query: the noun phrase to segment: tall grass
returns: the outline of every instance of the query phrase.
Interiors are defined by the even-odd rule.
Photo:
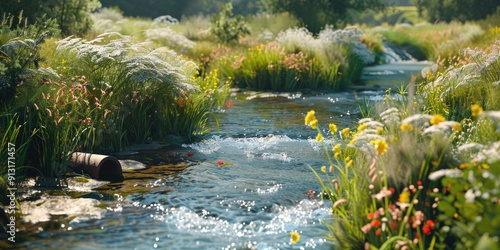
[[[425,97],[424,101],[427,108],[445,114],[450,119],[462,120],[466,117],[470,116],[471,112],[469,108],[471,104],[476,104],[487,110],[500,110],[499,96],[500,88],[500,60],[498,55],[500,44],[499,40],[487,50],[471,49],[470,48],[462,50],[463,58],[460,63],[457,63],[442,73],[437,72],[433,74],[424,74],[425,80],[422,84],[420,90]]]

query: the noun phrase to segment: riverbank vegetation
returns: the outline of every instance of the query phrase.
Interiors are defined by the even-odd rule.
[[[488,216],[498,212],[498,160],[488,158],[491,150],[498,152],[497,113],[493,110],[500,110],[498,82],[498,41],[500,34],[500,14],[494,13],[479,21],[458,23],[436,23],[382,22],[378,25],[345,22],[319,26],[321,20],[313,20],[315,31],[304,28],[305,18],[292,11],[271,13],[242,16],[234,14],[230,4],[211,17],[201,15],[178,18],[161,16],[154,19],[124,16],[118,8],[104,8],[87,14],[98,7],[97,1],[91,1],[75,20],[63,20],[67,13],[56,18],[39,15],[28,21],[22,16],[3,15],[0,33],[0,163],[2,184],[8,184],[8,145],[16,145],[16,185],[28,175],[64,179],[71,152],[115,153],[131,145],[156,140],[175,143],[176,138],[193,141],[206,134],[209,119],[217,120],[212,111],[224,107],[231,88],[279,91],[311,90],[334,91],[347,89],[358,82],[363,66],[386,63],[384,43],[396,44],[418,59],[436,61],[436,66],[429,68],[415,80],[415,89],[402,89],[397,99],[389,91],[386,100],[354,129],[333,133],[342,143],[335,147],[331,163],[333,172],[318,173],[326,192],[334,202],[334,213],[338,218],[331,227],[340,245],[363,248],[366,243],[375,248],[398,244],[411,247],[448,246],[452,241],[465,248],[496,240],[483,223],[488,220],[498,232],[498,222]],[[396,19],[400,21],[414,20],[415,10],[405,10],[414,17]],[[430,178],[444,172],[443,178]]]
[[[498,156],[500,137],[500,104],[498,100],[500,93],[500,61],[498,56],[500,39],[493,44],[481,49],[464,49],[461,61],[443,71],[439,71],[437,65],[423,70],[423,80],[418,83],[413,82],[408,89],[401,89],[396,95],[388,91],[383,101],[375,104],[376,108],[369,117],[362,117],[355,128],[344,128],[338,131],[335,125],[329,124],[333,144],[327,145],[322,138],[328,138],[312,110],[305,116],[305,124],[318,131],[317,141],[323,144],[331,167],[311,167],[323,188],[322,193],[332,201],[333,221],[329,226],[332,232],[332,238],[341,248],[352,249],[499,249],[499,238],[500,222],[497,215],[500,211],[500,160]]]

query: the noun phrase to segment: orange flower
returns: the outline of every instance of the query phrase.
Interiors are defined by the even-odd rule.
[[[381,224],[380,220],[373,220],[372,223],[373,226],[376,227],[380,227],[381,225]]]

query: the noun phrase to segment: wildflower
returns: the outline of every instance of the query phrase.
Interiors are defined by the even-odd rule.
[[[376,220],[378,219],[372,221],[372,226],[376,227],[380,227],[381,225],[381,224],[380,220]]]
[[[319,132],[316,138],[316,141],[319,142],[321,142],[323,139],[321,132],[320,134]]]
[[[224,161],[222,160],[218,160],[217,163],[217,165],[221,166],[224,165]]]
[[[423,233],[426,235],[430,235],[432,230],[426,225],[422,228]]]
[[[194,156],[194,152],[193,151],[189,151],[188,153],[187,151],[187,156]]]
[[[336,125],[331,123],[332,124],[329,124],[330,133],[333,135],[334,134],[337,132],[337,127]]]
[[[382,134],[384,132],[384,128],[383,127],[379,127],[378,129],[377,127],[376,133],[378,134]]]
[[[431,117],[430,122],[432,125],[436,125],[440,123],[445,121],[444,115],[443,117],[441,114],[437,114]]]
[[[382,234],[382,230],[379,228],[378,228],[375,233],[376,236],[381,236]]]
[[[321,169],[322,172],[325,173],[326,173],[326,166],[322,166]]]
[[[305,118],[305,125],[306,125],[310,126],[311,122],[314,122],[312,121],[317,120],[315,116],[315,112],[316,111],[312,110],[308,112]]]
[[[367,234],[370,230],[371,230],[372,226],[369,222],[369,224],[364,225],[361,229],[363,233]]]
[[[318,120],[314,119],[316,120],[311,121],[309,125],[312,129],[317,129],[318,124]]]
[[[401,131],[405,132],[406,131],[413,131],[414,129],[412,125],[408,123],[402,123],[400,127]]]
[[[346,137],[349,135],[350,129],[348,128],[344,128],[341,132],[342,135]]]
[[[381,155],[382,155],[387,151],[388,147],[388,145],[386,141],[382,139],[378,139],[370,141],[370,144],[373,144],[377,153]]]
[[[346,163],[346,167],[349,167],[353,165],[353,160],[351,159],[352,160],[348,160]]]
[[[294,244],[298,243],[300,240],[300,235],[299,233],[295,231],[291,231],[290,233],[291,239],[291,243]]]
[[[360,132],[367,128],[367,124],[366,123],[362,123],[364,124],[360,124],[357,128],[357,131]]]
[[[471,107],[472,117],[475,117],[479,115],[483,112],[483,108],[477,104],[473,104]]]
[[[337,153],[341,153],[341,145],[340,144],[336,144],[333,149],[334,152]]]
[[[367,218],[370,220],[374,219],[374,214],[375,213],[371,212],[369,214],[368,212]]]
[[[401,193],[399,196],[398,202],[399,201],[401,203],[409,203],[410,201],[410,192],[405,188]]]
[[[434,181],[444,176],[454,178],[460,177],[461,173],[463,173],[459,170],[451,169],[443,169],[436,171],[429,174],[428,179]]]
[[[380,201],[381,199],[382,201],[382,198],[392,195],[392,191],[389,190],[385,188],[383,188],[380,192],[374,195],[371,196],[373,197]]]
[[[457,122],[452,124],[452,128],[453,130],[458,132],[462,130],[462,127],[460,123]]]

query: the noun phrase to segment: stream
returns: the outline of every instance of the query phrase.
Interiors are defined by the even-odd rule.
[[[193,155],[188,158],[190,166],[176,174],[151,180],[137,180],[138,184],[150,187],[149,191],[133,193],[127,196],[115,195],[113,209],[108,209],[103,218],[75,221],[56,233],[42,233],[38,238],[20,245],[28,249],[336,249],[332,242],[326,240],[329,231],[326,225],[331,218],[329,201],[308,197],[308,190],[320,191],[320,186],[309,166],[319,170],[327,161],[321,144],[315,141],[316,131],[304,126],[304,117],[309,110],[314,110],[325,135],[328,134],[328,123],[336,123],[339,129],[352,126],[359,116],[357,98],[380,100],[385,95],[385,87],[378,91],[350,91],[335,93],[276,93],[241,91],[232,91],[231,105],[215,111],[221,128],[207,135],[199,142],[181,145],[183,150]],[[297,231],[300,235],[300,242],[291,244],[290,231]],[[405,74],[399,81],[408,81]],[[421,67],[416,67],[416,72],[420,72]],[[380,75],[388,72],[382,69]]]

